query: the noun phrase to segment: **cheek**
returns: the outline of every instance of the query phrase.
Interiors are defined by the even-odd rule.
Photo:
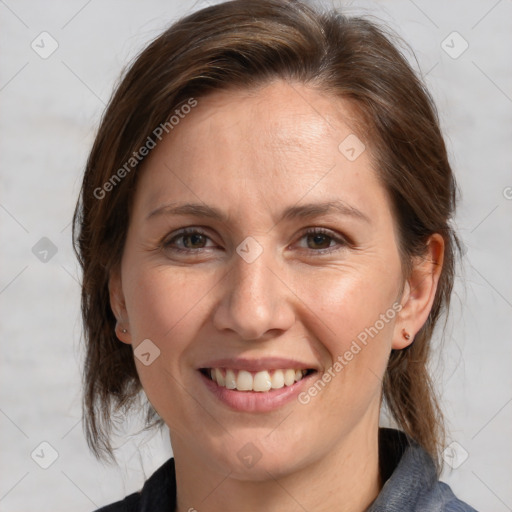
[[[210,287],[203,278],[181,269],[171,269],[164,266],[139,266],[139,270],[131,275],[126,300],[131,329],[139,337],[155,338],[166,344],[170,338],[177,344],[182,337],[175,335],[185,326],[190,323],[191,316],[197,319],[197,313],[201,306],[201,302]]]
[[[137,346],[144,340],[149,339],[157,348],[158,355],[150,365],[143,364],[142,360],[135,357],[135,361],[140,380],[146,394],[155,409],[176,432],[182,429],[178,420],[189,407],[193,409],[195,401],[187,400],[188,395],[183,393],[183,388],[188,385],[189,376],[186,353],[190,348],[190,342],[196,338],[198,329],[204,324],[205,306],[207,302],[207,293],[214,284],[205,283],[205,276],[199,276],[183,269],[172,269],[162,266],[140,265],[130,267],[139,269],[130,273],[126,283],[125,295],[133,346],[137,356]]]
[[[299,397],[302,414],[311,415],[317,418],[330,418],[321,426],[326,439],[342,434],[348,434],[357,422],[364,418],[374,418],[370,421],[378,421],[382,381],[390,351],[394,319],[396,312],[392,307],[395,298],[396,282],[374,265],[361,264],[359,268],[352,267],[325,273],[321,278],[315,279],[316,285],[308,280],[303,281],[302,294],[309,293],[307,301],[312,311],[309,318],[317,323],[311,332],[324,352],[322,361],[324,362],[323,373],[304,390]],[[306,436],[310,436],[307,421],[304,426]]]
[[[364,333],[371,330],[374,336],[389,337],[396,311],[392,307],[397,295],[399,279],[398,268],[393,272],[383,272],[380,265],[368,265],[361,261],[361,265],[327,270],[320,272],[311,272],[310,276],[301,275],[298,295],[304,298],[311,310],[311,317],[317,316],[319,325],[323,325],[322,335],[319,340],[326,346],[334,357],[348,349],[352,341],[359,337],[364,340]],[[377,335],[373,329],[375,325],[379,331]],[[380,319],[387,314],[385,321]]]
[[[202,323],[201,314],[205,287],[196,282],[179,269],[170,269],[161,266],[157,267],[138,264],[136,272],[131,272],[126,288],[125,297],[137,369],[141,382],[153,405],[157,408],[162,399],[162,389],[167,389],[169,394],[173,390],[177,392],[184,381],[186,373],[183,366],[184,356],[191,340],[195,338],[195,332]],[[143,340],[151,340],[150,346],[158,357],[149,365],[143,364],[145,360],[137,358],[137,353],[142,353],[144,345],[138,348]]]
[[[324,371],[325,387],[319,384],[316,389],[311,388],[307,393],[312,398],[318,394],[324,395],[317,406],[326,408],[326,414],[339,415],[341,421],[348,414],[352,417],[360,417],[369,404],[379,400],[382,378],[386,368],[391,346],[392,334],[397,311],[393,306],[395,302],[399,280],[399,269],[397,265],[391,273],[392,264],[386,272],[381,265],[364,265],[357,269],[353,267],[339,271],[326,273],[324,277],[315,279],[316,286],[305,279],[301,293],[308,294],[308,301],[315,316],[322,321],[317,322],[318,328],[313,333],[327,353],[322,360],[326,361]]]

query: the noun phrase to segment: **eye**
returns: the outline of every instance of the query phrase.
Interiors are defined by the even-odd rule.
[[[307,248],[317,253],[328,253],[336,251],[341,248],[335,246],[345,246],[349,243],[343,238],[330,231],[323,228],[310,228],[302,235],[301,239],[307,239]],[[330,245],[333,243],[334,241],[334,245]]]
[[[163,247],[177,252],[187,253],[194,252],[200,252],[201,249],[205,249],[209,248],[205,246],[206,242],[210,239],[205,232],[197,228],[187,228],[182,230],[167,240],[163,242]],[[182,247],[179,246],[178,241],[182,241]]]
[[[162,247],[167,250],[171,250],[178,253],[200,253],[207,249],[212,248],[206,245],[210,238],[203,230],[196,228],[184,228],[162,243]],[[336,251],[345,246],[349,245],[347,240],[331,231],[323,228],[311,228],[301,235],[300,240],[306,239],[306,245],[305,249],[317,253],[323,254]]]

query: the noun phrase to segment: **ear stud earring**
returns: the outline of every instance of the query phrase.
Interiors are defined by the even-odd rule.
[[[127,329],[124,328],[120,328],[119,324],[116,324],[115,331],[119,330],[118,329],[124,334],[128,332]]]
[[[409,340],[411,337],[409,333],[404,330],[406,329],[402,329],[402,333],[403,337],[407,340]]]

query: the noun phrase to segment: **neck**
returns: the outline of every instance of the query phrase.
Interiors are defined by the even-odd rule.
[[[268,478],[256,481],[234,478],[229,470],[224,474],[214,471],[215,463],[209,464],[205,457],[189,449],[173,437],[173,448],[176,468],[177,502],[176,512],[203,512],[260,511],[263,507],[267,512],[298,511],[308,510],[318,512],[335,510],[341,512],[363,512],[376,498],[382,486],[380,481],[378,451],[378,424],[371,430],[353,432],[346,436],[329,450],[325,456],[311,462],[307,461],[298,469],[277,478],[267,470]]]

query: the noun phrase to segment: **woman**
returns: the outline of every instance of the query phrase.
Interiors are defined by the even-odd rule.
[[[432,100],[408,64],[381,29],[366,20],[316,11],[301,2],[236,0],[204,9],[177,22],[143,51],[130,68],[109,103],[89,158],[75,215],[76,245],[83,271],[82,305],[87,347],[84,400],[88,440],[95,454],[114,456],[110,441],[113,413],[131,409],[142,389],[148,400],[147,420],[169,428],[174,457],[151,476],[142,490],[101,511],[337,510],[350,511],[469,511],[474,509],[457,499],[447,485],[438,481],[444,427],[426,367],[433,329],[450,302],[458,240],[449,223],[455,209],[456,187]],[[400,430],[379,428],[381,407],[386,406]]]

